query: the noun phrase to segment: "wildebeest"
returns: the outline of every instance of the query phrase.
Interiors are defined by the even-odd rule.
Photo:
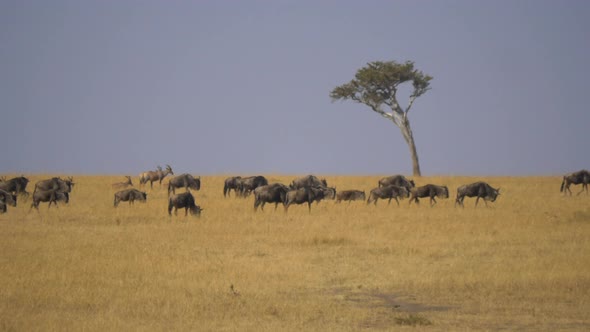
[[[127,181],[114,183],[112,184],[112,188],[115,189],[122,189],[133,186],[132,180],[130,176],[126,176],[124,177],[128,180]]]
[[[161,183],[164,178],[169,174],[174,175],[174,174],[170,165],[166,165],[166,170],[162,170],[161,166],[157,166],[157,170],[155,171],[148,171],[140,174],[139,176],[139,180],[140,186],[146,184],[149,180],[150,184],[150,188],[154,189],[153,188],[153,182],[158,181],[161,187]]]
[[[354,200],[363,200],[363,202],[366,198],[365,193],[364,191],[356,190],[346,190],[342,191],[339,191],[336,196],[336,203],[339,203],[344,200],[345,201],[349,201],[349,203]]]
[[[405,176],[401,175],[394,175],[392,176],[383,178],[378,181],[378,186],[381,187],[392,185],[393,185],[406,188],[408,191],[412,188],[416,186],[413,180],[408,180]]]
[[[33,201],[31,206],[31,210],[34,206],[38,211],[39,202],[49,202],[48,207],[49,209],[53,202],[58,207],[57,202],[60,201],[67,203],[69,202],[69,192],[63,192],[58,189],[43,190],[36,188],[33,194]]]
[[[55,190],[61,192],[65,192],[69,193],[72,189],[72,187],[75,183],[73,181],[73,177],[69,177],[65,180],[57,177],[53,177],[53,178],[45,180],[40,181],[35,184],[35,188],[34,192],[39,191],[37,190],[46,191]]]
[[[392,185],[387,185],[389,186],[384,186],[375,188],[371,190],[369,196],[367,200],[367,205],[374,201],[374,205],[376,205],[378,199],[388,199],[388,204],[390,204],[392,199],[395,199],[399,207],[399,202],[398,197],[405,198],[409,197],[409,191],[404,187]]]
[[[189,188],[193,189],[197,191],[200,190],[201,180],[200,182],[200,177],[195,178],[190,174],[185,173],[170,179],[168,186],[168,196],[171,192],[174,194],[176,188],[185,188],[186,191],[189,191]]]
[[[279,203],[285,204],[287,193],[289,190],[288,186],[278,183],[274,183],[272,184],[266,185],[258,187],[253,191],[254,195],[254,208],[255,212],[260,205],[262,211],[266,203],[275,203],[275,211]]]
[[[304,187],[297,189],[292,189],[287,192],[287,196],[285,200],[285,213],[289,209],[290,204],[301,204],[306,203],[310,213],[311,213],[311,204],[315,201],[320,201],[325,195],[324,190],[327,188],[319,187]]]
[[[568,191],[571,196],[572,193],[570,189],[570,185],[574,184],[575,185],[582,184],[582,189],[577,195],[581,194],[585,190],[588,195],[588,185],[590,182],[590,172],[586,170],[581,170],[576,172],[565,175],[563,178],[560,190],[560,192],[565,192],[567,194]]]
[[[445,199],[449,197],[449,192],[447,186],[441,186],[430,184],[419,187],[412,188],[410,191],[411,198],[410,196],[409,205],[414,201],[419,205],[419,198],[430,197],[430,205],[432,206],[437,203],[434,197],[437,197]]]
[[[145,202],[147,198],[147,194],[136,189],[131,188],[133,189],[127,189],[119,191],[118,192],[114,194],[114,207],[117,207],[120,201],[127,201],[130,203],[128,204],[133,204],[135,200]]]
[[[313,175],[308,175],[303,177],[293,180],[289,187],[292,189],[297,189],[307,187],[327,187],[327,181],[324,179],[320,179]]]
[[[256,188],[261,186],[268,185],[268,180],[263,176],[251,176],[249,177],[237,179],[237,190],[238,196],[245,197],[249,195]]]
[[[457,195],[455,203],[455,207],[457,203],[462,207],[464,207],[463,202],[465,196],[470,197],[477,197],[476,199],[475,206],[477,206],[479,199],[482,198],[487,207],[487,201],[493,202],[498,198],[496,197],[500,194],[499,189],[501,188],[495,189],[488,184],[484,182],[476,182],[471,184],[465,185],[458,187],[457,191]]]
[[[237,196],[238,183],[241,178],[241,176],[236,176],[234,177],[229,177],[225,179],[224,183],[224,187],[223,191],[224,197],[229,196],[229,195],[232,189]]]
[[[26,190],[26,187],[29,181],[29,179],[23,176],[19,176],[21,177],[16,177],[9,180],[0,181],[0,189],[9,192],[16,194],[16,195],[21,194],[25,196],[25,197],[30,195]]]
[[[173,208],[176,216],[178,208],[185,208],[185,216],[187,216],[189,209],[192,215],[200,216],[201,213],[204,209],[195,204],[194,196],[189,192],[184,192],[186,193],[176,194],[169,197],[168,212],[170,216]]]
[[[0,202],[4,203],[5,205],[8,204],[14,207],[16,207],[17,203],[17,195],[7,191],[0,189]],[[6,207],[7,206],[3,207],[6,208]]]

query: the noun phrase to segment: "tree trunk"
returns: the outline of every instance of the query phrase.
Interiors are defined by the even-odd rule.
[[[414,141],[413,134],[409,122],[407,118],[397,127],[399,127],[406,142],[409,148],[412,160],[413,176],[417,177],[421,176],[420,166],[416,146]]]

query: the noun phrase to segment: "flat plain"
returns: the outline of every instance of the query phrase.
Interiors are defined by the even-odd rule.
[[[147,189],[147,203],[123,204],[114,209],[112,183],[123,181],[123,176],[74,175],[75,184],[69,204],[49,208],[43,202],[39,212],[29,209],[32,200],[20,200],[0,218],[0,331],[60,330],[271,331],[327,331],[392,330],[430,331],[485,330],[573,331],[590,330],[590,194],[575,195],[581,186],[573,186],[574,196],[563,196],[559,191],[561,177],[477,177],[447,176],[415,178],[417,186],[429,183],[449,186],[451,197],[432,207],[423,199],[420,205],[381,201],[375,206],[359,201],[338,204],[329,200],[313,205],[309,214],[306,206],[292,206],[286,214],[281,206],[266,205],[264,211],[253,212],[253,198],[223,197],[223,175],[201,177],[201,190],[194,193],[198,204],[204,208],[202,217],[168,216],[166,182]],[[474,206],[474,199],[466,198],[464,208],[453,206],[457,186],[480,180],[486,181],[502,192],[496,202]],[[370,191],[381,176],[322,176],[337,190],[356,189]],[[272,182],[289,183],[299,175],[264,175]],[[27,190],[33,191],[34,183],[53,175],[26,175],[31,181]]]

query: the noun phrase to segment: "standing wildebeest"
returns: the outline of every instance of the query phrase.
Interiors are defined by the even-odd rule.
[[[75,183],[73,181],[73,177],[69,177],[65,180],[56,177],[49,179],[40,181],[35,184],[35,188],[34,192],[38,190],[45,191],[55,190],[57,191],[70,193],[72,189],[72,187]]]
[[[237,184],[237,196],[246,197],[256,188],[261,186],[268,185],[268,180],[263,176],[250,176],[252,177],[241,178],[236,180]]]
[[[63,192],[58,189],[42,190],[36,188],[33,194],[33,201],[31,206],[31,210],[34,206],[38,211],[39,202],[49,202],[48,209],[51,205],[53,203],[57,206],[57,201],[62,201],[67,204],[69,201],[69,196],[68,192]]]
[[[253,191],[255,199],[254,202],[254,208],[255,212],[260,205],[262,211],[266,203],[275,203],[275,211],[279,203],[285,204],[287,193],[290,190],[287,186],[279,183],[275,183],[258,187]]]
[[[458,202],[464,208],[463,201],[465,196],[470,197],[477,197],[476,199],[475,206],[477,206],[479,199],[482,198],[487,207],[487,201],[494,202],[499,194],[500,188],[496,189],[493,188],[488,184],[484,182],[476,182],[471,184],[458,187],[457,191],[457,195],[455,205],[456,206]]]
[[[0,181],[0,189],[9,192],[11,192],[17,195],[21,194],[26,197],[30,194],[26,191],[26,187],[29,181],[25,176],[19,176],[21,177],[16,177],[9,180]]]
[[[231,190],[234,190],[234,192],[237,196],[238,183],[241,178],[241,176],[237,176],[233,177],[229,177],[225,179],[223,192],[224,196],[224,197],[229,196]]]
[[[140,186],[145,185],[149,180],[150,184],[150,188],[154,189],[153,188],[153,182],[158,181],[161,187],[161,183],[164,178],[169,174],[174,175],[174,174],[170,165],[166,165],[166,170],[162,170],[161,166],[157,166],[157,171],[148,171],[140,174],[140,180],[139,178]]]
[[[572,193],[569,187],[572,184],[577,185],[582,183],[582,189],[577,195],[581,194],[585,189],[588,195],[588,185],[590,182],[590,173],[586,170],[580,170],[580,171],[568,174],[563,177],[563,180],[561,185],[560,192],[565,192],[567,194],[568,191],[571,196]]]
[[[347,190],[343,191],[339,191],[336,196],[336,203],[340,203],[343,199],[345,201],[349,201],[349,203],[354,200],[363,200],[363,202],[366,198],[365,193],[364,191],[356,190]]]
[[[185,173],[170,179],[168,186],[168,197],[170,194],[170,192],[175,193],[175,189],[184,187],[186,191],[189,191],[189,187],[197,191],[200,190],[200,183],[201,185],[200,177],[195,178],[190,174]]]
[[[114,194],[114,207],[117,207],[120,201],[128,201],[130,205],[134,203],[136,200],[145,202],[147,198],[147,194],[136,189],[126,189],[124,190],[118,191],[118,192]]]
[[[427,184],[427,185],[419,187],[413,188],[410,191],[411,196],[409,202],[410,205],[414,201],[419,205],[419,198],[430,197],[430,205],[432,206],[437,203],[435,197],[443,198],[445,199],[449,197],[449,192],[447,186],[440,186],[431,184]]]
[[[325,196],[324,189],[326,188],[318,187],[304,187],[297,189],[292,189],[287,192],[287,196],[285,199],[285,213],[289,209],[290,204],[301,204],[306,203],[310,213],[311,213],[311,203],[317,200],[318,202]]]
[[[127,180],[128,181],[113,183],[112,186],[113,189],[124,189],[128,187],[132,187],[133,185],[132,180],[130,176],[126,176],[125,177]]]
[[[383,178],[378,181],[378,186],[381,187],[392,185],[393,185],[406,188],[408,191],[412,188],[416,186],[413,180],[408,180],[405,176],[401,175],[394,175],[392,176]]]
[[[327,182],[325,179],[319,180],[316,176],[312,175],[309,175],[293,180],[290,186],[291,189],[297,189],[307,187],[327,187]]]
[[[200,216],[202,208],[195,204],[194,196],[189,192],[184,192],[186,193],[176,194],[169,197],[168,212],[170,216],[173,208],[176,216],[177,214],[177,210],[180,208],[185,208],[185,216],[187,216],[189,209],[192,215]]]
[[[369,197],[367,200],[367,205],[374,201],[374,205],[376,205],[378,199],[388,199],[388,204],[390,204],[392,199],[395,199],[399,207],[399,202],[398,197],[405,198],[409,197],[409,191],[404,187],[392,185],[387,185],[389,186],[384,186],[375,188],[370,191]]]

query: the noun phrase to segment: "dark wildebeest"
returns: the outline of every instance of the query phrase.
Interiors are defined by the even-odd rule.
[[[561,185],[560,192],[564,192],[567,194],[568,191],[571,196],[572,193],[570,189],[570,185],[573,184],[575,185],[582,184],[582,189],[577,195],[581,194],[585,190],[588,195],[588,185],[590,182],[590,172],[586,170],[580,170],[580,171],[568,174],[564,176]]]
[[[384,186],[375,188],[370,191],[369,197],[367,200],[367,205],[374,201],[374,205],[376,205],[378,199],[388,199],[388,204],[390,204],[392,199],[395,199],[399,207],[399,202],[398,197],[405,198],[409,197],[409,191],[404,187],[392,185],[387,185],[389,186]]]
[[[252,177],[241,178],[236,180],[237,182],[237,196],[246,197],[256,188],[261,186],[268,185],[267,179],[263,176],[250,176]]]
[[[236,176],[234,177],[229,177],[225,179],[223,192],[224,196],[224,197],[229,196],[231,190],[234,190],[234,192],[237,196],[238,182],[241,178],[241,176]]]
[[[289,187],[292,189],[297,189],[307,187],[327,187],[327,182],[325,179],[319,180],[316,176],[312,175],[309,175],[293,180]]]
[[[69,196],[68,192],[63,192],[58,189],[44,190],[36,189],[33,194],[33,201],[31,206],[31,210],[34,206],[38,211],[39,202],[49,202],[48,209],[51,205],[53,203],[58,206],[57,202],[62,201],[67,204],[69,201]]]
[[[113,183],[112,186],[113,189],[124,189],[128,187],[132,187],[133,185],[132,180],[130,176],[126,176],[125,177],[127,180],[128,181]]]
[[[255,212],[260,205],[262,211],[266,203],[275,203],[275,211],[279,203],[285,204],[287,193],[290,190],[287,186],[279,183],[270,184],[258,187],[253,191],[254,195],[254,208]]]
[[[140,174],[139,176],[139,180],[140,186],[146,184],[149,180],[150,184],[150,188],[154,189],[153,188],[153,182],[158,181],[161,187],[161,183],[164,178],[169,174],[174,175],[174,174],[170,165],[166,165],[166,170],[162,170],[161,166],[157,166],[157,170],[155,171],[148,171]]]
[[[7,191],[0,189],[0,201],[6,205],[7,204],[12,205],[10,206],[16,207],[17,203],[17,195]]]
[[[411,188],[415,187],[415,184],[413,180],[408,180],[405,176],[401,175],[394,175],[392,176],[383,178],[378,181],[378,186],[381,187],[392,185],[403,187],[410,191]]]
[[[437,197],[445,199],[449,197],[449,192],[447,186],[441,186],[430,184],[419,187],[412,188],[410,191],[411,196],[409,202],[410,205],[414,201],[419,205],[419,198],[430,197],[430,205],[432,206],[437,203],[434,197]]]
[[[117,207],[120,201],[128,201],[130,205],[134,203],[135,200],[145,202],[147,198],[147,194],[136,189],[131,188],[133,189],[127,189],[119,191],[118,192],[114,194],[114,207]]]
[[[189,188],[193,189],[197,191],[200,190],[201,180],[200,182],[200,177],[195,178],[190,174],[185,173],[170,179],[168,186],[168,195],[169,197],[171,192],[175,195],[175,188],[185,188],[186,191],[189,191]]]
[[[292,189],[289,191],[287,193],[285,201],[285,213],[291,204],[299,204],[308,203],[309,212],[311,212],[311,204],[315,201],[319,202],[324,198],[334,198],[335,194],[335,189],[323,187],[314,186],[312,187],[305,187],[297,189]]]
[[[29,194],[26,190],[26,187],[29,181],[25,176],[19,176],[21,177],[16,177],[9,180],[0,181],[0,190],[2,190],[13,193],[17,195],[20,194],[28,198]]]
[[[195,204],[194,196],[189,192],[184,192],[186,193],[176,194],[169,197],[168,212],[170,216],[173,208],[176,216],[178,208],[185,208],[185,216],[187,216],[189,209],[192,215],[200,216],[202,208]]]
[[[366,198],[365,193],[364,191],[356,190],[347,190],[343,191],[339,191],[336,196],[336,203],[339,203],[344,200],[345,201],[349,201],[349,203],[354,200],[363,200],[363,202]]]
[[[69,177],[65,180],[56,177],[49,179],[40,181],[35,184],[35,188],[34,192],[38,190],[45,191],[55,190],[56,191],[69,193],[72,189],[72,187],[75,183],[73,181],[73,177]]]
[[[496,189],[493,188],[488,184],[484,182],[476,182],[471,184],[465,185],[458,187],[457,191],[457,195],[455,205],[456,206],[458,202],[461,207],[464,207],[463,202],[465,196],[470,197],[477,197],[476,199],[475,206],[477,206],[479,199],[482,198],[487,207],[487,201],[494,202],[497,198],[500,193],[500,188]]]

